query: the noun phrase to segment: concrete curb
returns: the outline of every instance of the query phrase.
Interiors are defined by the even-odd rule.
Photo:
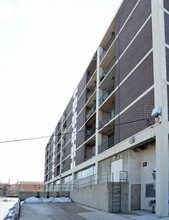
[[[18,199],[18,203],[17,201],[15,212],[14,219],[19,219],[20,215],[20,199]]]

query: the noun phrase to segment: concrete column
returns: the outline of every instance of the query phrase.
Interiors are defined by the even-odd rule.
[[[99,91],[99,79],[100,71],[101,71],[99,66],[100,62],[100,56],[102,48],[98,47],[97,52],[97,77],[96,92],[96,138],[95,142],[96,146],[96,156],[98,153],[98,147],[100,143],[99,142],[100,136],[99,138],[100,134],[98,133],[99,123],[99,94],[100,96]]]
[[[97,77],[96,90],[96,131],[95,146],[95,153],[97,157],[98,153],[98,147],[100,143],[99,144],[100,135],[98,131],[99,125],[99,109],[98,111],[99,105],[99,81],[100,67],[99,69],[100,57],[99,59],[101,51],[102,48],[98,47],[97,52],[97,72],[96,79]],[[96,162],[95,165],[95,182],[97,185],[98,181],[98,162]]]
[[[152,4],[152,16],[153,50],[154,76],[154,86],[155,102],[155,106],[162,106],[161,124],[160,122],[157,129],[156,140],[156,213],[159,217],[163,217],[168,216],[168,130],[168,104],[167,89],[166,70],[166,66],[165,43],[165,32],[164,19],[164,15],[163,0],[151,0]]]
[[[95,184],[98,184],[99,182],[98,168],[98,160],[95,164]]]
[[[162,132],[165,128],[161,125],[158,133],[156,137],[156,212],[157,216],[162,217],[168,216],[168,134]]]

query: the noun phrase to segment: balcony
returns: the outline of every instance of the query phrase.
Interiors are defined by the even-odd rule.
[[[115,83],[113,83],[104,93],[100,99],[99,100],[99,106],[105,101],[114,90],[115,88]]]
[[[60,158],[61,157],[57,158],[57,164],[61,163],[60,162]]]
[[[87,84],[88,82],[96,70],[96,64],[95,64],[91,71],[88,72],[87,79]]]
[[[64,132],[66,128],[66,121],[64,121],[62,128],[62,132]]]
[[[57,169],[56,174],[56,176],[59,176],[60,174],[60,169],[61,168]]]
[[[112,137],[105,141],[101,144],[98,146],[98,152],[100,153],[114,146],[114,134]]]
[[[64,173],[65,172],[65,168],[62,168],[61,171],[61,173]]]
[[[113,108],[99,123],[99,129],[100,129],[106,125],[109,121],[115,117],[115,111]]]
[[[61,127],[61,123],[58,123],[58,131],[59,131]]]
[[[112,32],[111,37],[107,44],[106,45],[103,49],[103,51],[100,56],[100,63],[102,61],[106,53],[111,45],[115,38],[115,32]]]
[[[91,129],[87,129],[86,132],[86,140],[90,138],[94,133],[95,135],[96,129],[95,124]]]
[[[66,158],[66,154],[64,153],[62,156],[62,160],[64,160]]]
[[[62,144],[62,147],[63,149],[66,143],[65,139]]]
[[[106,67],[103,72],[99,78],[100,82],[100,84],[110,70],[115,63],[115,57],[113,57],[113,58],[110,62]]]
[[[96,110],[96,105],[94,105],[88,112],[86,115],[86,120],[88,120]]]
[[[59,153],[61,149],[60,145],[58,145],[57,149],[57,153]]]
[[[61,138],[61,134],[58,134],[58,142],[59,142]]]
[[[96,89],[96,84],[94,84],[94,85],[87,94],[86,98],[86,102],[87,102],[95,91]]]
[[[89,160],[90,159],[95,156],[95,146],[93,147],[89,150],[86,152],[85,153],[85,161]]]

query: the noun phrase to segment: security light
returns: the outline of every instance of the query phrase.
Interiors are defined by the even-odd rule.
[[[158,117],[156,116],[161,115],[162,109],[162,107],[160,106],[158,106],[152,110],[152,112],[151,116],[154,117]]]

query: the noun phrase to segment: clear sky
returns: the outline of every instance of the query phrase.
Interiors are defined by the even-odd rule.
[[[0,0],[0,141],[51,135],[67,104],[79,82],[100,42],[104,35],[122,0]],[[44,177],[44,152],[48,139],[43,139],[39,140],[0,144],[0,181],[6,182],[10,179],[11,182],[25,180],[43,181]]]

